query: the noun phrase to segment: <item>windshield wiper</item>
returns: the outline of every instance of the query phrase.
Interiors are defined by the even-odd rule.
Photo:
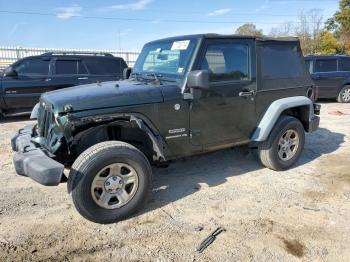
[[[161,85],[162,85],[162,83],[160,79],[160,78],[164,77],[160,74],[156,74],[155,72],[153,72],[146,74],[147,77],[152,76],[153,76],[153,77],[156,82],[157,83]]]

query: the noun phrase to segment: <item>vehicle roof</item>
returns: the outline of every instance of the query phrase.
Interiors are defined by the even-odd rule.
[[[149,42],[150,43],[167,40],[173,40],[175,41],[179,39],[190,38],[197,38],[216,39],[220,38],[223,39],[255,39],[258,41],[268,41],[289,42],[297,42],[300,40],[296,37],[278,37],[278,38],[263,36],[252,36],[246,35],[232,34],[228,35],[222,34],[208,33],[206,34],[202,34],[184,35],[166,38],[153,41]]]
[[[309,55],[305,56],[305,59],[309,59],[318,58],[327,59],[342,58],[350,58],[350,56],[348,55],[344,55],[337,54],[333,55]]]
[[[43,55],[38,55],[30,56],[22,58],[22,59],[31,58],[83,58],[81,57],[88,58],[96,58],[101,59],[99,58],[114,59],[123,59],[122,57],[118,57],[111,55],[112,56],[96,55],[76,54],[73,55],[69,54],[63,55],[65,54],[41,54]]]

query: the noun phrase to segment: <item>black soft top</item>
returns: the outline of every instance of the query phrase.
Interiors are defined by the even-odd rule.
[[[160,39],[153,41],[149,42],[149,43],[168,40],[173,40],[175,41],[181,39],[187,39],[185,38],[192,39],[204,38],[209,39],[216,39],[220,38],[225,39],[231,39],[229,38],[236,39],[256,39],[257,41],[266,42],[291,42],[298,43],[299,39],[296,37],[278,37],[278,38],[263,36],[253,36],[234,34],[229,34],[231,35],[222,34],[208,33],[206,34],[202,34],[184,35]]]

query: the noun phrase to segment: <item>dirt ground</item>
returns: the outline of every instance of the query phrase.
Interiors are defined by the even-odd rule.
[[[90,261],[106,259],[113,261],[298,261],[349,261],[350,253],[350,104],[323,102],[320,130],[307,136],[305,150],[297,166],[289,171],[275,172],[262,167],[256,156],[245,148],[231,149],[174,162],[166,169],[154,169],[154,188],[150,202],[134,217],[116,224],[100,225],[86,221],[77,213],[67,192],[65,184],[55,187],[44,187],[26,178],[16,176],[12,162],[12,154],[9,141],[13,133],[22,126],[31,123],[23,118],[12,118],[0,124],[0,261]],[[206,236],[219,226],[227,229],[200,255],[195,249]]]

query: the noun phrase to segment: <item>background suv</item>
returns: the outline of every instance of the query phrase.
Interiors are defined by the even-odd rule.
[[[327,56],[306,56],[305,61],[316,86],[317,93],[316,96],[318,98],[336,98],[338,102],[346,103],[350,103],[350,56],[340,55],[331,55]]]
[[[16,113],[30,112],[33,107],[39,100],[40,95],[45,92],[73,86],[98,82],[118,80],[122,78],[123,70],[128,67],[126,63],[121,57],[115,57],[107,53],[46,53],[39,56],[33,56],[24,58],[16,62],[4,71],[3,76],[0,80],[0,114],[7,115],[7,114]]]

